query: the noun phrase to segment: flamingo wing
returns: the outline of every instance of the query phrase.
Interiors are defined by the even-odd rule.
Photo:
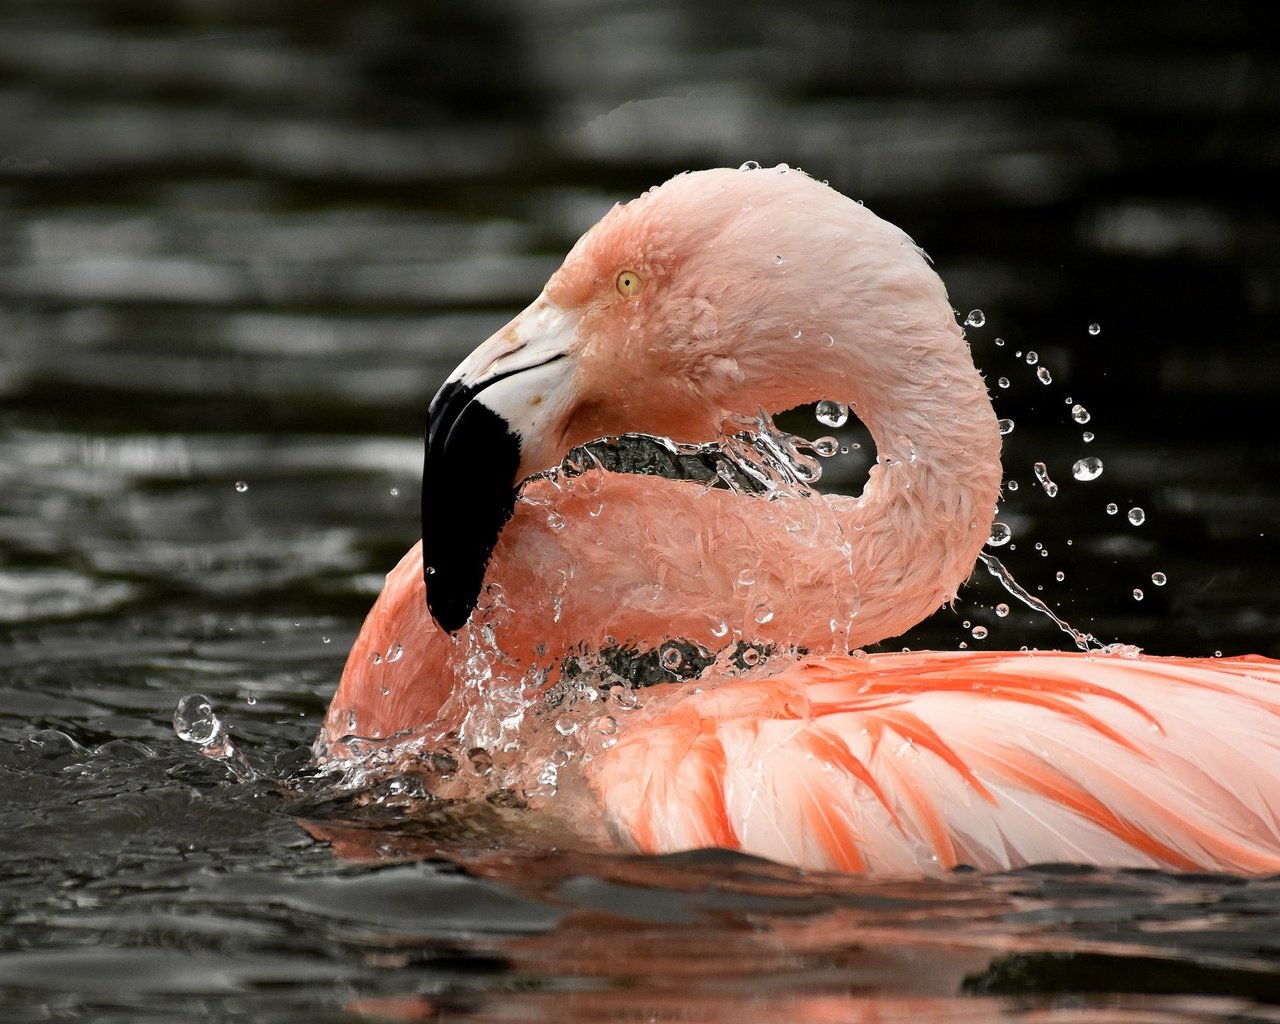
[[[591,783],[619,837],[645,852],[663,852],[706,846],[728,847],[811,868],[896,873],[945,870],[964,863],[988,871],[1057,860],[1117,866],[1280,872],[1280,663],[1250,658],[1219,660],[1065,654],[962,654],[956,653],[804,659],[767,678],[730,680],[683,696],[621,734],[618,745],[595,760]]]

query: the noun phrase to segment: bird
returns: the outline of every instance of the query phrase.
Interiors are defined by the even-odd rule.
[[[798,168],[748,165],[683,173],[608,212],[579,239],[533,303],[473,351],[443,384],[428,409],[422,495],[422,538],[390,573],[352,649],[314,750],[323,763],[448,737],[460,750],[492,750],[511,771],[551,766],[570,817],[598,822],[616,847],[650,855],[716,846],[808,869],[910,875],[968,867],[996,872],[1044,862],[1248,873],[1280,872],[1280,663],[1256,656],[1205,659],[1149,656],[1130,648],[1070,652],[863,652],[955,600],[989,538],[1001,487],[1001,431],[941,278],[907,233]],[[877,453],[861,495],[841,496],[767,474],[771,414],[816,401],[852,411],[871,434]],[[757,462],[736,460],[763,482],[757,493],[715,468],[710,481],[610,469],[597,455],[631,437],[679,454],[740,450],[757,424]],[[626,710],[604,714],[606,668],[620,651],[653,669],[643,684],[625,688]],[[596,699],[591,742],[551,756],[585,690]]]

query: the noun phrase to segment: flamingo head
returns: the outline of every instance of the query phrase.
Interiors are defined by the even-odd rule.
[[[683,174],[608,213],[580,239],[533,303],[466,358],[440,389],[429,409],[423,488],[423,554],[428,606],[438,625],[451,634],[461,628],[475,606],[498,534],[511,514],[522,480],[558,464],[571,447],[607,435],[636,430],[690,442],[713,439],[729,417],[779,410],[826,397],[858,403],[863,415],[905,371],[915,327],[949,330],[964,349],[942,284],[905,233],[808,175],[782,167],[747,171],[722,169]]]

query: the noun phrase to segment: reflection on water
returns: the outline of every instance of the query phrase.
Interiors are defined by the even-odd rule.
[[[561,849],[516,807],[439,804],[410,824],[327,792],[306,757],[350,641],[385,572],[414,537],[425,401],[460,356],[532,297],[575,237],[610,205],[689,166],[784,161],[807,168],[911,231],[938,263],[957,309],[984,311],[968,332],[1008,433],[1001,560],[1076,627],[1163,653],[1279,652],[1275,451],[1240,438],[1274,390],[1277,232],[1270,196],[1277,117],[1276,66],[1245,7],[1114,12],[1099,20],[1041,5],[629,3],[337,4],[267,8],[221,0],[150,10],[123,1],[11,0],[0,23],[0,795],[0,1014],[7,1020],[333,1019],[522,1020],[1274,1020],[1280,974],[1275,881],[1061,870],[897,883],[815,876],[715,853],[648,860]],[[983,576],[946,610],[893,646],[1057,647],[1063,638]],[[172,736],[177,699],[203,692],[262,778],[241,786]],[[874,453],[854,423],[831,430],[852,451],[824,460],[825,478],[856,487]],[[1072,476],[1085,456],[1105,465],[1095,481]],[[1039,461],[1060,490],[1050,499],[1033,472]]]

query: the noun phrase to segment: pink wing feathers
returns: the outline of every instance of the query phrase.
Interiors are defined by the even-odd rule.
[[[677,699],[596,760],[592,784],[619,836],[646,853],[719,845],[817,869],[904,873],[947,869],[962,863],[989,870],[1053,861],[1259,873],[1280,870],[1280,663],[1248,658],[1215,660],[1043,653],[989,655],[957,652],[804,660],[769,678],[733,681]]]

